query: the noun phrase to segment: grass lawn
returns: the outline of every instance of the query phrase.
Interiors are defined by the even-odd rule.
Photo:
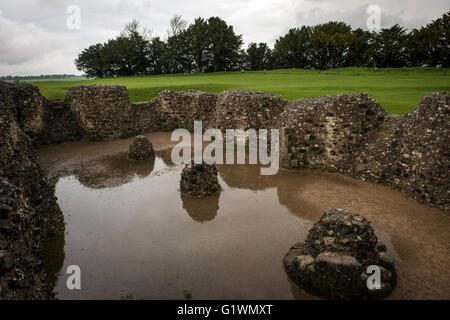
[[[238,89],[262,91],[278,94],[290,101],[306,97],[355,92],[369,92],[389,113],[403,114],[412,111],[424,96],[430,93],[440,91],[450,91],[450,69],[420,68],[383,69],[343,68],[326,71],[295,69],[283,70],[248,72],[227,72],[185,75],[169,75],[113,78],[77,81],[42,81],[30,82],[39,88],[44,96],[50,99],[60,99],[64,97],[68,89],[73,86],[92,84],[119,84],[127,87],[131,101],[136,102],[147,101],[157,96],[159,92],[168,89],[175,91],[194,89],[212,93],[218,93],[231,89]]]

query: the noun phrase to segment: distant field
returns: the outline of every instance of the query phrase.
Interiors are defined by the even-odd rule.
[[[227,72],[203,74],[181,75],[169,75],[113,78],[77,81],[44,81],[30,82],[39,88],[44,96],[50,99],[62,99],[70,87],[91,84],[119,84],[127,87],[131,101],[136,102],[147,101],[157,96],[159,92],[167,89],[175,91],[194,89],[212,93],[219,93],[226,90],[235,89],[262,91],[278,94],[288,100],[325,95],[355,92],[369,92],[389,113],[403,114],[412,111],[424,96],[430,93],[440,91],[450,91],[450,69],[421,68],[385,69],[344,68],[326,71],[295,69],[283,70],[248,72]]]

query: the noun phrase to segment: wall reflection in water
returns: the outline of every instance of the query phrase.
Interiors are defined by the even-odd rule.
[[[65,247],[65,237],[64,233],[60,233],[62,234],[55,235],[44,244],[43,256],[44,270],[46,271],[49,284],[51,287],[55,287],[62,267],[64,262],[65,256],[64,245]]]
[[[84,186],[95,189],[99,189],[117,187],[130,182],[136,178],[143,178],[147,177],[156,169],[160,169],[163,167],[172,167],[171,154],[170,150],[164,150],[156,151],[156,157],[146,160],[133,160],[128,158],[127,152],[122,152],[97,158],[89,161],[83,161],[78,163],[69,170],[66,170],[62,176],[74,175]],[[160,159],[161,166],[155,168],[155,159]]]

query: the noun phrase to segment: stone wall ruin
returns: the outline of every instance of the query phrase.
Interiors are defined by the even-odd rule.
[[[450,207],[449,175],[450,169],[450,147],[449,138],[450,110],[450,93],[436,93],[426,96],[415,110],[406,115],[390,115],[373,99],[366,93],[355,93],[345,95],[329,96],[298,100],[289,105],[280,117],[281,138],[282,142],[280,149],[282,166],[289,168],[317,168],[333,170],[358,178],[395,187],[410,195],[419,202],[446,209]]]
[[[17,106],[12,111],[19,125],[35,145],[64,142],[82,139],[108,140],[156,131],[166,131],[181,128],[192,130],[194,121],[203,121],[203,128],[236,129],[262,129],[279,128],[281,140],[281,165],[286,168],[318,168],[337,171],[355,177],[396,187],[409,194],[419,201],[429,205],[448,209],[450,205],[449,180],[449,97],[448,93],[436,93],[426,96],[417,108],[409,114],[401,116],[388,114],[368,93],[357,93],[301,99],[290,103],[277,95],[260,92],[230,90],[217,95],[193,90],[178,92],[164,91],[148,102],[130,103],[126,87],[113,85],[91,85],[71,88],[63,100],[46,100],[35,86],[24,84],[14,84],[1,82],[1,87],[11,92],[12,105]]]

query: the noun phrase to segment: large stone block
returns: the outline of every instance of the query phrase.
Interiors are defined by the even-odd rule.
[[[310,293],[323,298],[334,299],[371,299],[387,297],[396,285],[396,273],[393,260],[385,253],[386,247],[378,241],[370,222],[365,218],[356,213],[338,209],[333,209],[325,212],[320,219],[309,232],[305,242],[294,245],[286,255],[283,261],[286,272],[293,282]],[[366,273],[368,266],[378,266],[380,271],[380,287],[373,289],[367,285],[368,274]]]

